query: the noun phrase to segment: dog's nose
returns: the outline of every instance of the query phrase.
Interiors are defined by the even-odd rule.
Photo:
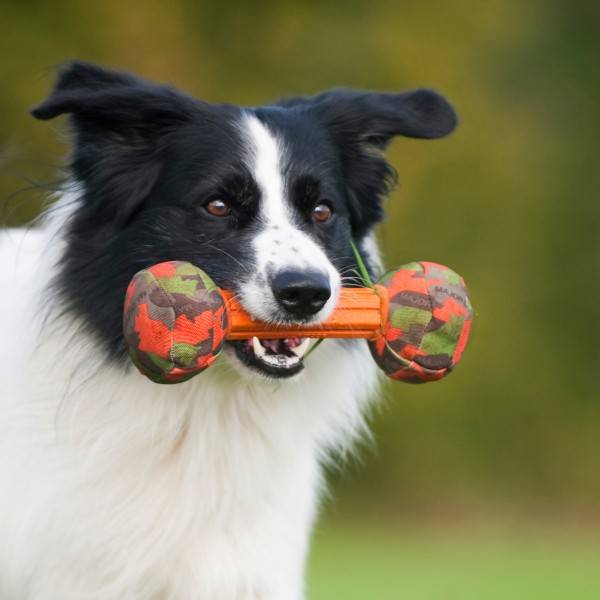
[[[281,307],[293,317],[301,319],[309,317],[321,310],[331,295],[331,290],[328,275],[315,271],[282,271],[273,277],[271,285],[274,296]]]

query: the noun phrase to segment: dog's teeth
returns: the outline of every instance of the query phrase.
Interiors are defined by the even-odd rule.
[[[275,354],[267,353],[267,349],[259,339],[255,336],[253,336],[251,342],[255,357],[267,364],[282,368],[290,368],[298,364],[305,351],[308,346],[309,339],[304,340],[300,345],[295,348],[289,348],[294,352],[295,356],[288,356],[285,354]]]
[[[274,366],[285,368],[289,368],[299,363],[300,359],[297,357],[291,357],[281,354],[275,355],[266,355],[261,358],[263,361]]]
[[[253,336],[252,340],[252,344],[254,352],[254,353],[257,358],[264,359],[266,354],[266,350],[262,344],[261,344],[259,339],[255,336]]]
[[[289,349],[299,358],[302,358],[306,352],[311,342],[311,338],[306,338],[297,346]]]

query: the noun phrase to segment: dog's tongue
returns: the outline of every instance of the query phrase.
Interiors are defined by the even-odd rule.
[[[282,350],[296,347],[300,345],[303,340],[299,337],[291,337],[293,338],[279,339],[261,339],[261,344],[266,348],[273,352],[274,354],[278,354],[282,352]]]

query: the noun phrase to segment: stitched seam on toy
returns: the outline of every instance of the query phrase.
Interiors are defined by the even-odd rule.
[[[429,374],[435,374],[446,371],[448,368],[438,369],[430,369],[423,366],[413,360],[409,360],[401,356],[394,350],[390,346],[388,341],[386,339],[385,346],[405,368],[412,369],[416,367],[423,370],[424,373]],[[423,335],[420,340],[418,346],[420,347],[427,328],[433,319],[433,306],[431,296],[426,294],[429,303],[431,316],[430,320],[425,327],[423,331]],[[425,274],[425,268],[421,261],[418,263]]]
[[[174,336],[176,317],[175,309],[171,308],[173,316],[173,329],[170,330],[169,358],[171,365],[171,369],[177,366],[173,358],[173,353]],[[170,307],[174,305],[174,299],[171,295],[162,285],[159,279],[152,272],[151,274],[158,286],[161,291],[165,296],[169,302]]]
[[[402,365],[403,367],[408,368],[414,368],[416,364],[416,366],[424,372],[428,374],[436,374],[450,369],[446,367],[440,369],[431,369],[424,367],[418,363],[413,360],[409,360],[405,358],[400,355],[390,347],[387,341],[385,343],[386,347]]]
[[[420,349],[423,342],[424,336],[425,338],[425,333],[427,329],[431,323],[434,317],[433,312],[434,309],[431,294],[426,292],[426,296],[428,300],[430,308],[430,313],[431,317],[429,321],[423,330],[423,334],[419,342],[419,347]],[[422,262],[418,263],[421,267],[425,276],[425,267]],[[425,367],[420,367],[423,368]],[[436,371],[431,371],[434,372]]]

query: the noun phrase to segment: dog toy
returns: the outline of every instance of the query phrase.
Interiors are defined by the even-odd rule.
[[[249,339],[253,336],[264,339],[279,339],[294,336],[314,338],[365,338],[376,363],[392,379],[410,382],[426,382],[440,379],[447,375],[459,361],[468,339],[473,314],[463,278],[447,267],[431,262],[413,262],[387,273],[373,287],[342,288],[336,307],[328,319],[317,325],[276,325],[252,319],[230,292],[219,289],[205,272],[188,262],[168,261],[137,272],[127,289],[124,308],[124,336],[131,357],[139,371],[157,383],[176,383],[184,381],[208,368],[217,358],[226,339],[232,340]]]

